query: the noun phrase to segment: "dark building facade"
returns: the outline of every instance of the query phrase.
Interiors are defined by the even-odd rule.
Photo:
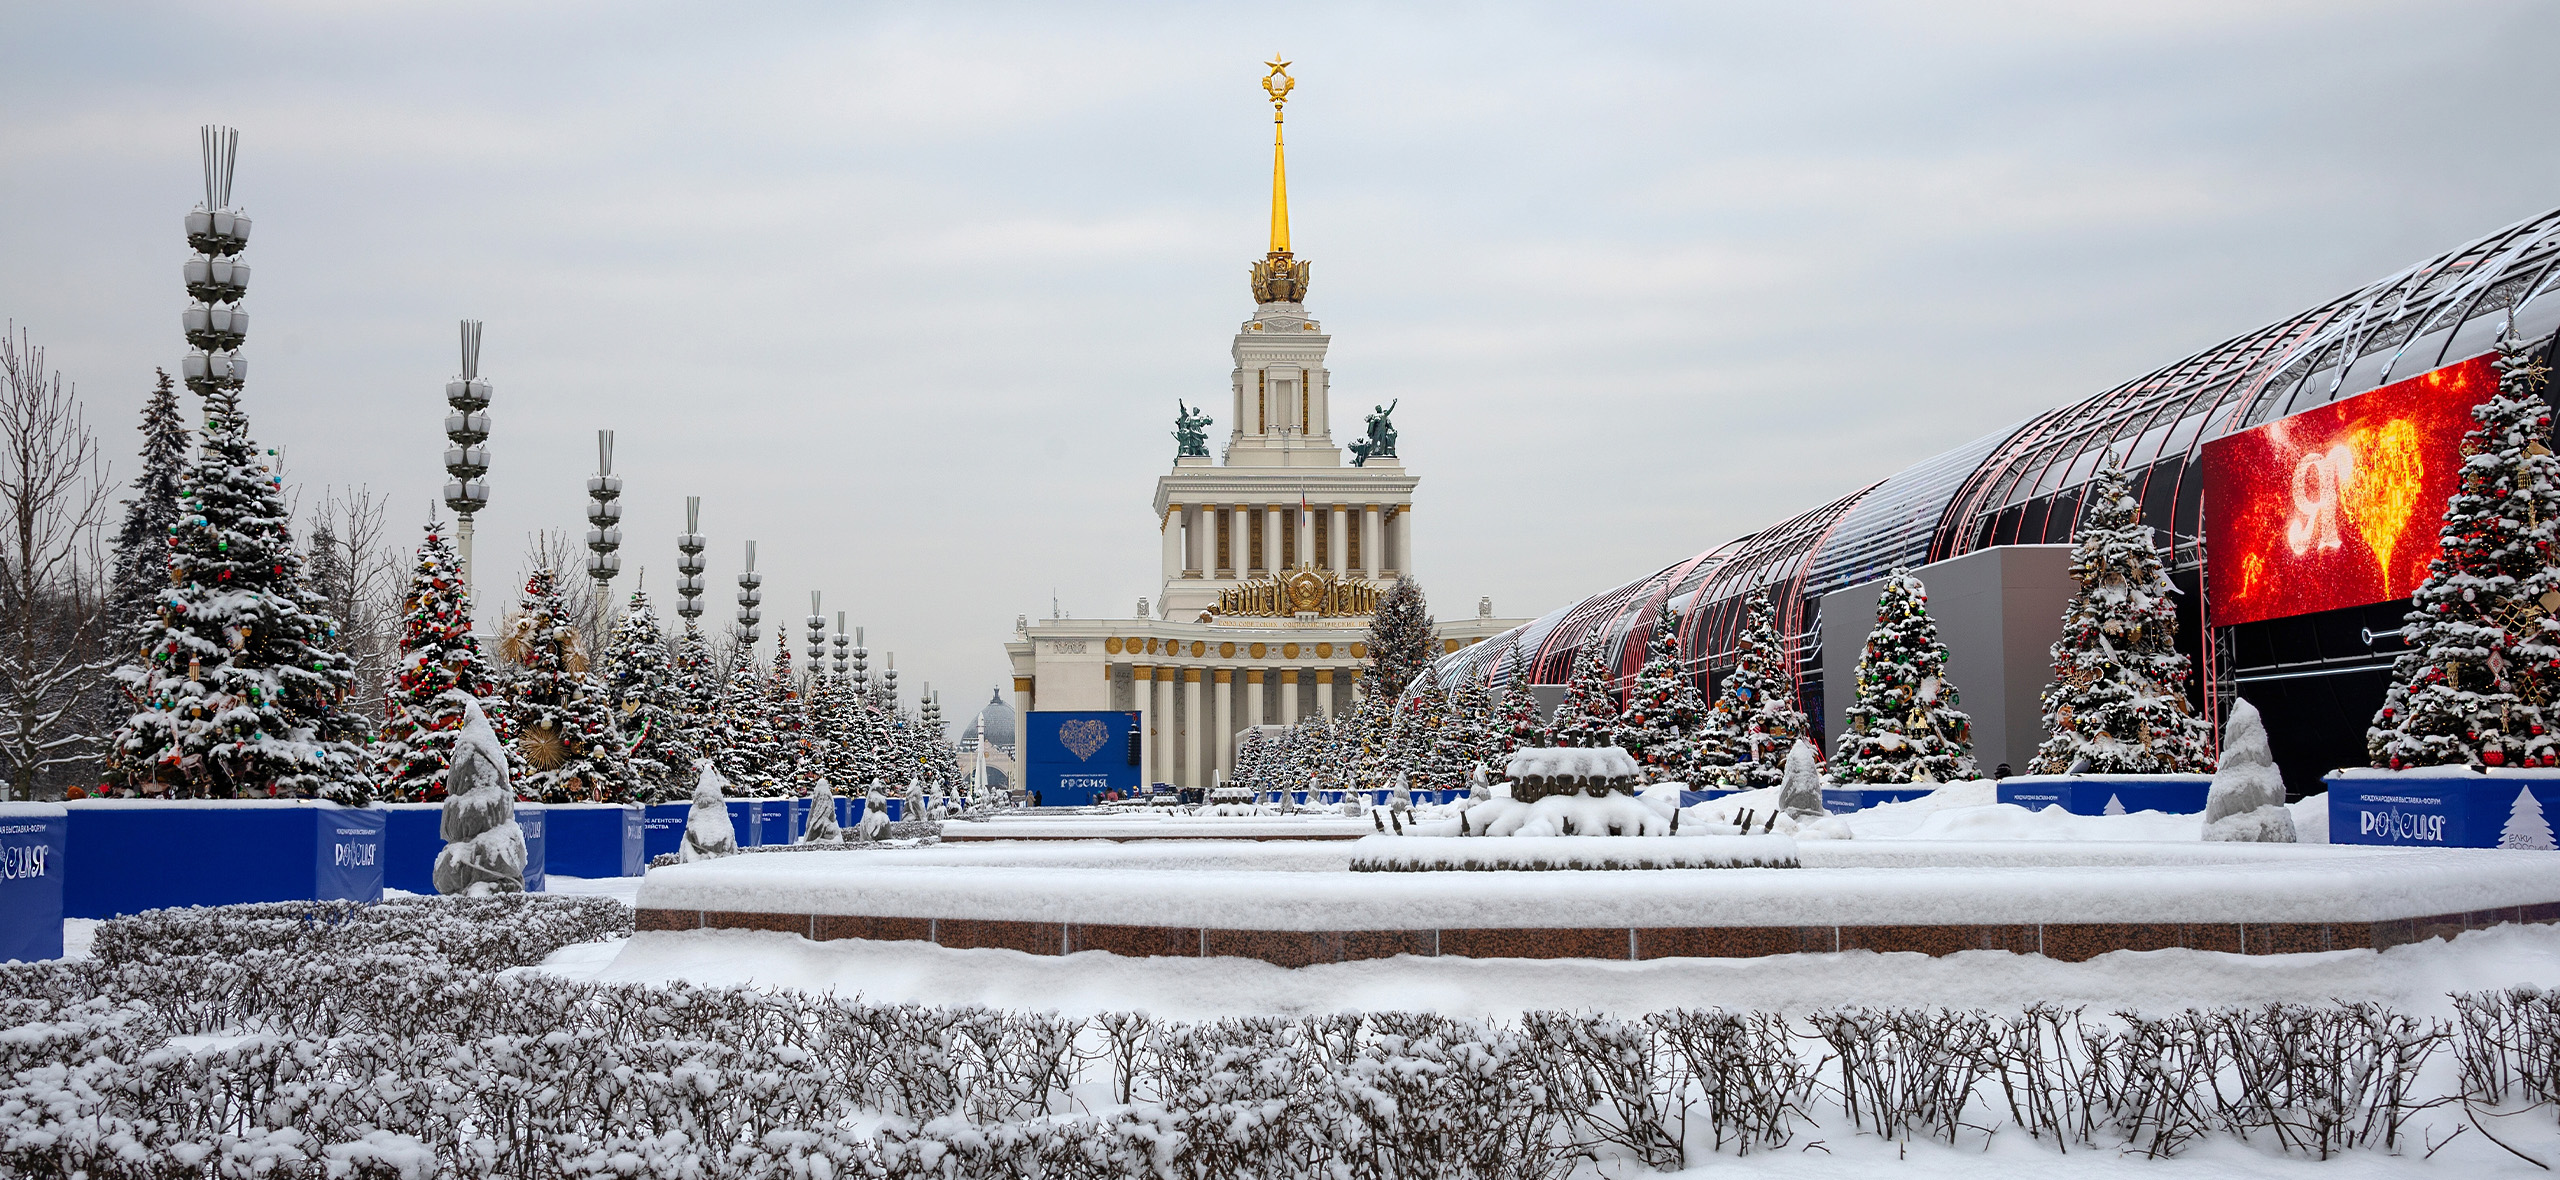
[[[1806,714],[1822,719],[1823,597],[1902,567],[1916,568],[1997,546],[2069,543],[2088,481],[2110,454],[2120,454],[2181,593],[2181,645],[2197,666],[2196,703],[2218,717],[2236,695],[2264,711],[2279,760],[2294,791],[2314,790],[2321,771],[2364,762],[2363,734],[2384,693],[2407,597],[2209,628],[2203,453],[2209,442],[2493,352],[2502,330],[2542,341],[2560,324],[2560,209],[2509,226],[2337,298],[2114,387],[1998,429],[1872,485],[1563,608],[1443,658],[1441,676],[1504,677],[1515,652],[1536,684],[1562,683],[1587,645],[1600,643],[1623,691],[1667,605],[1678,607],[1692,674],[1710,692],[1734,658],[1745,610],[1754,595],[1771,599]],[[1842,619],[1832,623],[1864,630],[1869,619]],[[2433,508],[2417,527],[2434,536]]]

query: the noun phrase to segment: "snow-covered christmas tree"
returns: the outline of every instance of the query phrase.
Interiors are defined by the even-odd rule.
[[[532,771],[518,789],[544,802],[631,802],[633,783],[621,757],[621,739],[602,686],[592,674],[579,627],[566,606],[553,571],[542,568],[529,577],[518,612],[511,619],[501,652],[515,666],[505,685],[517,752]]]
[[[1369,663],[1367,681],[1369,691],[1391,697],[1402,693],[1429,665],[1440,645],[1423,590],[1410,575],[1402,576],[1380,596],[1364,646]]]
[[[1398,701],[1393,769],[1380,785],[1398,773],[1407,777],[1413,784],[1427,788],[1440,786],[1444,777],[1463,776],[1463,764],[1455,762],[1456,750],[1444,744],[1449,717],[1448,697],[1427,663],[1416,687]]]
[[[718,709],[707,727],[706,752],[731,792],[741,797],[762,797],[778,794],[777,750],[766,708],[763,680],[747,646],[741,642],[732,652]]]
[[[1846,733],[1832,765],[1835,779],[1846,783],[1893,784],[1919,781],[1946,782],[1973,776],[1969,718],[1961,709],[1958,691],[1946,678],[1947,651],[1927,610],[1925,585],[1906,570],[1896,569],[1884,582],[1878,601],[1877,617],[1856,670],[1856,699],[1845,710]]]
[[[2498,390],[2471,410],[2475,426],[2463,437],[2460,479],[2446,506],[2440,532],[2441,551],[2414,595],[2402,634],[2408,643],[2366,742],[2374,765],[2392,768],[2444,765],[2547,766],[2560,762],[2560,737],[2551,733],[2556,698],[2560,698],[2560,542],[2560,458],[2551,453],[2551,414],[2541,396],[2548,376],[2536,359],[2543,349],[2508,337],[2500,342]]]
[[[1751,787],[1775,786],[1782,780],[1785,760],[1794,743],[1809,734],[1807,719],[1796,707],[1794,690],[1768,597],[1754,595],[1748,603],[1736,661],[1721,683],[1714,708],[1716,716],[1703,727],[1725,742],[1721,754],[1711,755],[1718,780]]]
[[[372,751],[385,795],[397,801],[433,801],[442,797],[455,743],[465,726],[467,709],[474,702],[490,716],[495,736],[505,739],[498,687],[476,637],[471,633],[470,602],[454,546],[439,523],[429,523],[415,557],[400,642],[401,659],[384,724]]]
[[[1480,672],[1471,671],[1461,676],[1449,695],[1448,714],[1441,731],[1440,744],[1434,759],[1447,777],[1426,784],[1437,789],[1456,789],[1464,786],[1470,769],[1479,764],[1496,764],[1506,751],[1502,748],[1504,735],[1498,728],[1491,691]]]
[[[1546,727],[1527,677],[1526,660],[1515,646],[1505,653],[1508,669],[1495,728],[1498,740],[1485,761],[1486,766],[1498,768],[1505,765],[1509,754],[1517,749],[1544,745]]]
[[[1603,661],[1604,640],[1596,635],[1586,635],[1573,674],[1567,683],[1563,700],[1554,714],[1547,740],[1541,744],[1552,747],[1596,747],[1610,745],[1616,736],[1620,711],[1609,689],[1609,672]]]
[[[2529,850],[2554,850],[2553,831],[2541,806],[2529,786],[2521,786],[2518,795],[2511,805],[2510,816],[2503,826],[2498,847],[2506,849]]]
[[[169,580],[170,541],[181,515],[181,492],[191,440],[171,377],[162,369],[146,402],[138,429],[144,434],[140,474],[135,478],[113,549],[113,597],[110,617],[116,629],[115,650],[124,651],[146,648],[161,635],[160,600]]]
[[[2189,661],[2176,645],[2177,621],[2173,589],[2150,527],[2145,525],[2125,473],[2111,462],[2087,484],[2071,570],[2079,588],[2064,612],[2062,636],[2051,648],[2055,676],[2040,695],[2046,736],[2031,764],[2033,774],[2061,774],[2078,764],[2091,773],[2152,774],[2202,771],[2213,763],[2209,726],[2188,701]]]
[[[604,688],[618,718],[618,727],[625,743],[623,755],[637,800],[651,804],[683,799],[696,756],[675,711],[683,698],[677,683],[677,671],[658,620],[644,591],[635,590],[611,637]]]
[[[762,686],[764,716],[770,737],[772,783],[770,794],[781,796],[804,796],[813,788],[813,779],[801,773],[812,750],[806,728],[806,718],[793,668],[788,632],[776,631],[776,654]],[[812,766],[807,775],[815,774]]]
[[[1676,609],[1666,608],[1655,624],[1647,646],[1647,658],[1628,691],[1626,705],[1619,716],[1614,743],[1629,752],[1643,768],[1648,781],[1698,782],[1695,772],[1699,762],[1696,740],[1707,707],[1688,674],[1677,638],[1682,619]]]
[[[305,580],[281,487],[267,456],[250,438],[236,386],[207,384],[202,445],[180,486],[181,513],[167,540],[167,567],[144,660],[119,669],[117,677],[136,707],[114,738],[107,778],[122,787],[215,797],[316,796],[358,806],[372,798],[371,762],[357,744],[360,728],[339,706],[353,678],[349,659],[328,647],[336,627]]]

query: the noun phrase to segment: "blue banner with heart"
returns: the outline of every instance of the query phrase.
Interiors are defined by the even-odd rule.
[[[1038,794],[1043,805],[1078,805],[1092,802],[1106,792],[1134,793],[1141,787],[1141,769],[1131,747],[1138,716],[1135,712],[1097,711],[1036,711],[1030,714],[1025,745],[1025,788]]]

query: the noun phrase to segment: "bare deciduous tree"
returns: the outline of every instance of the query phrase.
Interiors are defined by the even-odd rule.
[[[388,546],[385,503],[366,487],[326,490],[311,523],[312,582],[338,626],[337,648],[353,660],[355,677],[343,709],[374,727],[385,715],[386,698],[398,666],[398,647],[407,591],[400,555]]]
[[[0,332],[0,754],[15,798],[32,798],[46,774],[93,761],[100,729],[95,690],[114,661],[108,648],[106,562],[100,543],[115,489],[75,390],[46,369],[44,353],[23,332]]]

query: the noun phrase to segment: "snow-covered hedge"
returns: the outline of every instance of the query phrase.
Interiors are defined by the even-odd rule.
[[[1397,1012],[1168,1022],[1126,1013],[1083,1019],[973,1007],[874,1005],[785,990],[608,984],[496,969],[529,963],[562,940],[624,927],[591,899],[520,895],[486,900],[169,911],[106,924],[96,960],[0,968],[0,1174],[31,1177],[649,1177],[724,1178],[1557,1177],[1590,1156],[1668,1167],[1846,1133],[1973,1143],[2001,1128],[2055,1143],[2172,1155],[2204,1135],[2232,1135],[2296,1155],[2410,1150],[2409,1119],[2439,1100],[2515,1107],[2560,1098],[2549,1046],[2560,1043],[2560,1003],[2532,991],[2463,997],[2455,1021],[2416,1020],[2372,1005],[2276,1006],[2096,1020],[2053,1006],[2010,1015],[1909,1008],[1839,1008],[1803,1018],[1705,1008],[1623,1017],[1544,1011],[1501,1022]],[[2458,1069],[2423,1069],[2449,1045]]]

